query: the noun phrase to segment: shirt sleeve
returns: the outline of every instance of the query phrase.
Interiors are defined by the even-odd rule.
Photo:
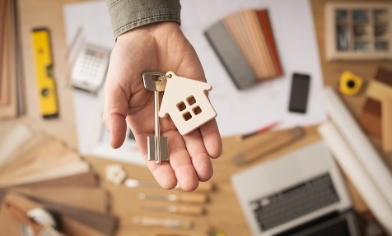
[[[114,35],[116,39],[121,34],[137,27],[152,23],[167,21],[171,21],[175,22],[180,25],[180,14],[181,6],[179,0],[106,0],[108,7],[112,25]]]

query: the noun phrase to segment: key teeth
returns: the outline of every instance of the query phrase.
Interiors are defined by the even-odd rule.
[[[168,138],[166,137],[161,136],[160,138],[161,152],[161,161],[169,161],[168,148]]]
[[[148,153],[148,161],[154,161],[158,160],[156,158],[155,148],[156,138],[155,136],[149,136],[147,137]],[[168,148],[168,141],[167,137],[160,136],[161,154],[161,161],[169,161]]]
[[[155,158],[155,137],[153,136],[149,136],[147,137],[148,153],[148,161],[153,161],[157,160]]]

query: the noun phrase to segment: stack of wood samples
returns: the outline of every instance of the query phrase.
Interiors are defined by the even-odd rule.
[[[263,81],[275,78],[281,76],[283,72],[272,30],[267,10],[245,10],[233,14],[226,17],[206,30],[205,34],[207,38],[234,82],[238,89],[243,89],[252,86],[258,81]]]
[[[21,124],[10,127],[0,126],[0,231],[6,235],[20,235],[20,221],[14,217],[4,205],[5,201],[14,205],[26,213],[35,208],[49,209],[58,213],[61,217],[63,226],[60,232],[69,236],[82,236],[86,235],[105,236],[114,235],[116,228],[117,220],[115,216],[108,211],[109,196],[105,190],[101,188],[94,172],[88,163],[73,150],[59,140],[41,133],[35,132],[27,126]]]
[[[22,94],[22,81],[21,60],[17,22],[16,0],[2,0],[0,3],[0,74],[0,119],[13,118],[23,113]]]

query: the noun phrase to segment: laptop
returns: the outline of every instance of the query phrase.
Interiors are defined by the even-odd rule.
[[[340,172],[323,142],[317,142],[273,160],[248,169],[232,176],[232,183],[248,223],[253,235],[257,236],[278,235],[360,235],[354,213],[350,212],[352,203]]]

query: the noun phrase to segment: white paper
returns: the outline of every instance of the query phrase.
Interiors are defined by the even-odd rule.
[[[328,122],[320,126],[318,130],[320,134],[326,142],[328,147],[340,166],[351,181],[375,216],[387,231],[389,235],[392,235],[392,226],[391,222],[392,218],[392,209],[388,204],[387,200],[383,196],[372,180],[369,176],[366,170],[343,137],[332,123]]]
[[[308,0],[229,0],[181,0],[182,31],[195,48],[203,66],[207,78],[213,89],[209,94],[212,103],[218,114],[217,120],[222,136],[249,133],[274,122],[280,121],[278,128],[287,128],[299,125],[306,126],[320,123],[326,120],[325,113],[316,95],[321,90],[323,83],[310,4]],[[249,8],[268,8],[273,31],[284,72],[284,76],[273,81],[260,83],[252,88],[244,91],[238,91],[231,80],[204,36],[204,31],[213,24],[229,14]],[[69,4],[64,7],[64,13],[67,42],[70,43],[81,25],[87,42],[110,48],[114,47],[114,39],[106,5],[104,1]],[[94,119],[97,100],[94,96],[75,90],[74,99],[79,149],[82,154],[87,152],[92,129],[91,124]],[[305,73],[311,76],[310,90],[307,113],[303,114],[292,113],[288,112],[291,77],[294,72]]]
[[[344,105],[332,87],[326,87],[321,94],[321,97],[330,117],[340,132],[362,164],[369,175],[372,179],[391,207],[392,209],[392,175],[371,143],[366,135],[359,126],[358,124]]]
[[[98,1],[94,2],[85,2],[65,5],[63,10],[67,44],[70,45],[79,27],[82,27],[82,33],[85,41],[93,44],[112,49],[115,43],[114,37],[112,32],[110,20],[107,7],[105,1]],[[83,156],[89,153],[92,135],[97,127],[96,120],[99,119],[101,107],[100,100],[97,95],[92,94],[82,91],[74,90],[74,105],[79,151]]]
[[[287,128],[299,125],[303,126],[317,124],[326,120],[326,115],[317,95],[322,88],[323,82],[310,4],[308,0],[249,0],[245,1],[237,0],[201,0],[195,1],[185,0],[181,1],[182,9],[181,13],[182,29],[185,35],[194,47],[200,59],[208,81],[214,89],[208,94],[218,114],[217,119],[220,131],[223,136],[252,132],[266,125],[276,121],[282,122],[277,128]],[[264,9],[268,9],[274,35],[285,76],[275,80],[261,83],[248,90],[241,91],[237,90],[204,35],[204,31],[216,22],[228,15],[246,9]],[[307,110],[307,114],[292,113],[288,111],[291,77],[294,72],[309,74],[311,78],[310,91]]]

